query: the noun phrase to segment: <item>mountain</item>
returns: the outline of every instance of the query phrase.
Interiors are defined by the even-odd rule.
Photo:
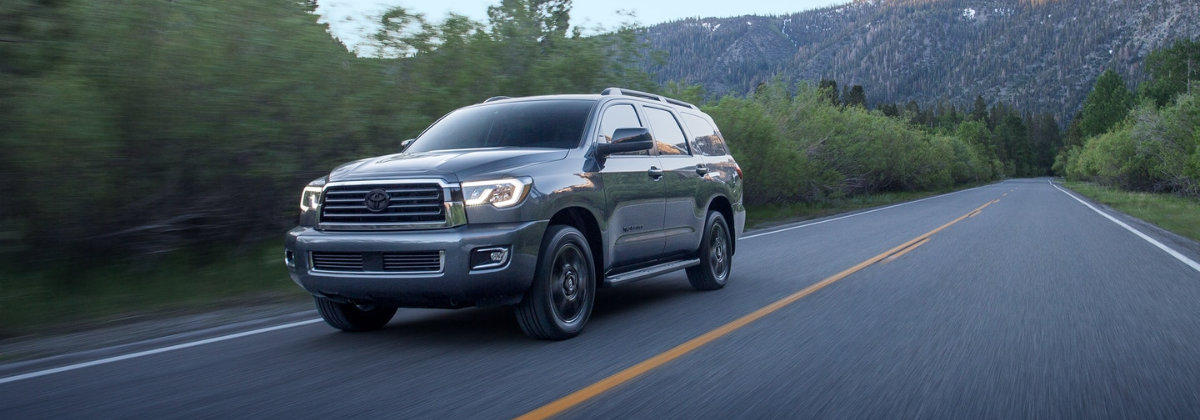
[[[1004,101],[1028,112],[1051,112],[1063,123],[1075,115],[1094,82],[1105,69],[1114,69],[1131,85],[1145,78],[1144,60],[1148,53],[1181,38],[1200,39],[1200,2],[1193,0],[860,0],[847,5],[785,15],[680,20],[648,27],[642,34],[650,49],[667,53],[664,60],[644,64],[659,82],[678,81],[701,84],[712,93],[744,93],[778,75],[788,80],[834,79],[840,86],[863,85],[869,104],[918,102],[922,107],[947,102],[961,108],[971,105],[978,94],[991,103]]]

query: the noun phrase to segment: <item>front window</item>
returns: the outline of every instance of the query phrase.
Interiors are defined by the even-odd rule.
[[[589,113],[595,102],[591,100],[543,100],[489,104],[457,110],[442,118],[418,137],[405,152],[422,152],[451,149],[503,147],[553,148],[567,149],[576,147],[580,144]]]

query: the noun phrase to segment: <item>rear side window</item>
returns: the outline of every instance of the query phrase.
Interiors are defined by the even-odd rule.
[[[567,148],[577,147],[582,139],[588,116],[595,102],[583,100],[549,100],[521,102],[500,103],[460,109],[449,114],[430,127],[409,147],[408,152],[419,152],[439,150],[496,147]]]
[[[693,141],[695,148],[700,154],[708,156],[723,156],[729,154],[723,138],[717,129],[711,125],[708,121],[698,116],[689,114],[682,114],[683,120],[689,131],[694,136]]]
[[[686,138],[674,116],[668,111],[655,108],[644,108],[646,116],[656,141],[656,146],[660,156],[669,155],[686,155],[689,153]]]

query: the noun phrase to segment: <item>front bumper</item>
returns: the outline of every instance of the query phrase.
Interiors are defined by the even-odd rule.
[[[517,223],[471,224],[445,229],[375,232],[322,231],[306,227],[297,227],[288,232],[285,245],[289,272],[293,281],[314,295],[341,301],[384,304],[405,307],[433,307],[448,308],[516,304],[532,283],[538,253],[548,220]],[[312,266],[312,253],[360,253],[367,254],[443,251],[442,269],[436,272],[412,273],[316,270]],[[495,268],[471,270],[470,257],[472,250],[499,247],[510,246],[510,255],[506,264]]]

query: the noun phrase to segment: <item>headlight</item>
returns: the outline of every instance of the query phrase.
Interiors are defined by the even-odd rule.
[[[307,186],[303,191],[300,204],[301,211],[317,210],[320,206],[321,192],[322,194],[323,187]]]
[[[316,226],[318,222],[322,197],[323,188],[326,182],[326,178],[322,177],[311,182],[304,189],[300,201],[300,226]]]
[[[509,178],[496,180],[468,182],[462,183],[464,203],[469,206],[474,206],[490,204],[497,208],[511,207],[523,200],[528,193],[532,183],[532,179],[524,179]]]

